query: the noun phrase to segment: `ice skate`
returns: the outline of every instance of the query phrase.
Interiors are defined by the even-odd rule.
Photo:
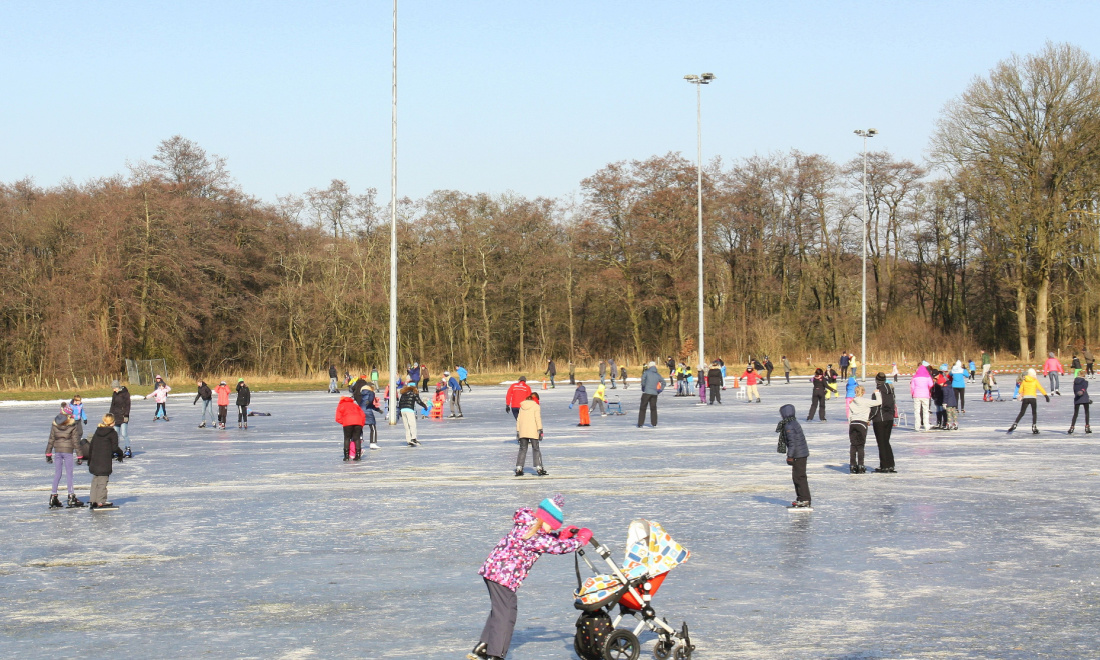
[[[244,429],[248,429],[248,425],[247,422],[244,422],[243,427]]]
[[[487,646],[484,642],[477,644],[471,652],[467,654],[466,659],[469,660],[488,660],[489,656],[487,654]]]
[[[50,508],[60,508],[63,506],[59,499],[57,494],[52,494],[50,498],[49,505]]]
[[[125,458],[132,458],[132,452],[130,447],[126,446],[124,450],[124,454]]]
[[[1075,428],[1076,427],[1072,426],[1067,430],[1067,435],[1072,435],[1074,432]]]
[[[1091,434],[1092,432],[1090,427],[1087,423],[1084,428],[1085,428],[1085,434]]]
[[[893,467],[888,468],[880,467],[874,469],[873,473],[888,473],[892,474],[897,472]]]
[[[1016,430],[1017,426],[1015,423],[1011,425],[1007,432],[1010,433],[1014,432]]]
[[[162,419],[167,422],[170,421],[168,417],[166,416]]]
[[[1036,425],[1033,425],[1032,428],[1032,433],[1037,435],[1038,433],[1039,435],[1039,431]]]
[[[380,448],[377,442],[371,442],[369,445],[369,449],[372,450],[376,450],[380,449]]]
[[[206,423],[204,422],[198,426],[199,429],[206,428]]]
[[[542,467],[538,467],[535,473],[539,476],[546,476],[548,475],[548,471],[547,471]]]
[[[858,465],[858,473],[860,474],[864,474],[866,473],[866,469],[864,465],[860,465],[859,467]]]
[[[524,472],[523,468],[519,467],[517,467],[514,471],[514,476],[519,477],[520,477],[524,476]]]
[[[74,494],[69,494],[67,502],[67,508],[77,508],[84,507],[85,503],[78,499]]]
[[[346,462],[350,461],[350,459],[349,455],[345,454],[342,460],[344,461],[342,462]]]
[[[853,464],[854,465],[850,465],[850,474],[857,474],[859,473],[858,469],[859,470],[858,466]]]

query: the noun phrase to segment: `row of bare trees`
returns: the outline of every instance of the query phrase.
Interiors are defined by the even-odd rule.
[[[0,215],[5,233],[0,263],[8,283],[0,293],[0,376],[72,377],[118,373],[125,358],[165,357],[177,368],[200,373],[239,370],[296,376],[321,372],[329,362],[364,367],[382,362],[387,351],[388,221],[372,189],[357,195],[342,181],[265,205],[234,185],[222,160],[178,135],[162,143],[150,162],[131,167],[128,175],[43,190],[26,181],[0,186]],[[1100,67],[1078,48],[1052,45],[1033,57],[1008,59],[948,107],[932,142],[938,171],[879,152],[868,154],[868,291],[872,357],[1009,348],[1024,356],[1096,343],[1100,326],[1100,244],[1097,165],[1100,154]],[[549,357],[583,362],[609,356],[633,363],[656,356],[692,354],[696,313],[695,166],[677,153],[608,165],[581,181],[578,196],[562,200],[443,191],[399,204],[400,359],[475,368],[532,368]],[[716,160],[704,168],[705,302],[711,356],[735,361],[749,354],[829,354],[859,346],[863,159],[838,164],[820,155],[791,152],[757,156],[729,164]]]

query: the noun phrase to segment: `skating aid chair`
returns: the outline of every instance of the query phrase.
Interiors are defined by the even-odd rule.
[[[613,401],[606,401],[606,405],[608,414],[623,415],[625,414],[622,409],[620,400],[617,398]]]

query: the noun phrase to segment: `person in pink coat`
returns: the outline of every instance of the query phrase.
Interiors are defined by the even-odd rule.
[[[930,406],[931,390],[934,384],[926,365],[922,363],[916,370],[910,384],[910,390],[914,405],[914,429],[926,431],[931,427],[929,416]]]
[[[523,508],[514,513],[512,530],[496,545],[479,571],[489,589],[491,609],[479,642],[467,656],[467,660],[501,660],[507,655],[518,614],[517,592],[533,565],[543,553],[565,554],[574,552],[588,543],[592,534],[590,530],[573,527],[562,528],[564,498],[559,494],[544,500],[537,509]]]
[[[1053,352],[1050,352],[1044,364],[1042,370],[1043,375],[1047,376],[1049,381],[1050,387],[1054,394],[1060,396],[1059,385],[1060,387],[1060,375],[1065,373],[1064,368]]]

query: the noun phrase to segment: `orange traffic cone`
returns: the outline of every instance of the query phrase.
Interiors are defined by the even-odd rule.
[[[739,383],[740,379],[735,379],[733,386],[734,389],[738,389],[740,387]]]
[[[547,381],[543,380],[545,381],[542,381],[542,389],[544,390],[548,390]]]

